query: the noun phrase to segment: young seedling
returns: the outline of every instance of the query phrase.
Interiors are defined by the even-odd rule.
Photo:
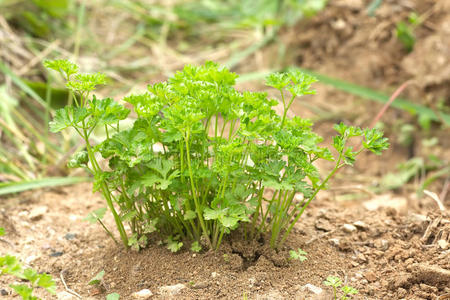
[[[298,261],[302,262],[306,260],[307,260],[307,252],[306,252],[301,249],[299,247],[297,251],[293,250],[291,250],[289,251],[290,259],[293,260],[300,260]]]
[[[104,291],[103,276],[104,278],[105,272],[106,271],[102,270],[94,276],[88,283],[90,285],[98,286],[102,291]],[[111,293],[106,296],[106,300],[116,300],[120,299],[120,295],[116,293]]]
[[[414,47],[416,40],[415,34],[415,30],[422,22],[421,18],[415,13],[414,12],[410,14],[407,22],[402,21],[398,23],[397,24],[396,32],[398,40],[400,41],[408,52],[412,51]]]
[[[331,286],[333,289],[333,294],[334,300],[337,300],[337,294],[339,287],[342,293],[341,297],[338,299],[342,300],[346,300],[349,299],[354,295],[358,293],[358,290],[350,286],[344,285],[346,286],[341,287],[343,283],[342,282],[340,278],[336,276],[328,276],[326,280],[322,283],[327,286]]]
[[[109,294],[106,296],[106,300],[118,300],[120,299],[120,295],[117,293],[113,293]]]
[[[21,280],[28,281],[30,285],[26,284],[11,284],[10,286],[17,294],[21,296],[23,300],[39,300],[41,299],[33,295],[34,290],[38,287],[42,287],[50,293],[55,294],[56,289],[56,285],[51,276],[45,273],[38,273],[34,270],[30,268],[24,268],[20,262],[15,256],[6,255],[0,257],[0,275],[8,274],[16,277]],[[4,235],[4,228],[0,228],[0,236]]]
[[[105,272],[103,269],[102,271],[101,271],[94,276],[88,283],[90,285],[100,285],[102,282]]]

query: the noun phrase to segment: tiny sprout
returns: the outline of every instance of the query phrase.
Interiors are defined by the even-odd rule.
[[[103,279],[105,272],[103,269],[102,271],[101,271],[94,276],[88,283],[90,285],[96,285],[100,284]]]
[[[306,252],[301,249],[299,247],[297,251],[293,250],[291,250],[289,251],[290,259],[293,260],[300,260],[298,261],[302,262],[306,260],[307,260],[307,256],[306,258],[307,252]]]
[[[109,294],[106,296],[106,300],[118,300],[120,299],[120,295],[117,293],[113,293]]]
[[[337,294],[338,288],[340,288],[343,284],[341,279],[337,276],[328,276],[326,280],[322,283],[327,286],[331,286],[333,289],[333,299],[337,300]],[[342,300],[346,300],[350,299],[350,295],[354,295],[358,293],[358,290],[350,286],[345,285],[341,288],[342,296],[338,299]]]

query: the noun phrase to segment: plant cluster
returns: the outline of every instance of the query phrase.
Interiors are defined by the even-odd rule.
[[[284,112],[279,116],[273,108],[279,102],[260,92],[239,92],[234,87],[237,75],[211,62],[199,67],[188,65],[167,81],[148,86],[147,93],[125,97],[124,101],[133,105],[137,118],[131,127],[125,128],[120,123],[131,111],[110,98],[98,99],[92,92],[96,86],[105,83],[105,76],[100,73],[92,74],[79,73],[76,65],[64,60],[46,62],[46,66],[60,72],[67,80],[67,87],[74,92],[74,105],[57,111],[50,125],[50,131],[56,132],[71,127],[86,141],[86,150],[76,153],[69,162],[70,167],[83,167],[93,174],[94,190],[102,193],[113,216],[121,239],[125,246],[144,247],[147,243],[149,233],[156,232],[173,252],[177,251],[189,240],[192,251],[199,251],[203,248],[218,249],[224,236],[241,225],[245,238],[252,239],[270,232],[270,245],[276,249],[281,247],[309,204],[337,170],[345,165],[352,165],[357,155],[366,148],[377,154],[388,147],[387,140],[380,131],[373,129],[362,129],[342,124],[334,126],[338,133],[333,142],[337,158],[326,148],[319,146],[323,139],[312,131],[312,121],[298,117],[288,118],[287,111],[297,97],[314,93],[311,87],[316,78],[297,71],[271,74],[267,79],[267,85],[279,90]],[[335,167],[323,180],[313,163],[320,159],[335,161]],[[90,136],[97,128],[103,128],[107,139],[96,145],[91,143]],[[355,137],[363,137],[362,146],[357,150],[348,145],[348,141]],[[91,219],[100,221],[105,210],[92,213]],[[100,161],[100,156],[109,163],[105,167]],[[128,223],[130,230],[124,229]]]
[[[354,295],[358,294],[358,290],[350,286],[346,285],[342,286],[342,281],[339,277],[335,276],[328,276],[326,280],[322,283],[327,286],[331,286],[333,289],[333,296],[335,300],[338,299],[337,294],[340,287],[341,295],[340,300],[347,300],[351,298],[353,294]]]
[[[30,285],[26,284],[11,284],[10,287],[19,295],[25,300],[38,300],[41,299],[33,295],[34,289],[37,287],[41,287],[47,290],[49,293],[54,294],[56,286],[51,276],[45,273],[38,273],[34,270],[30,268],[24,268],[17,258],[10,255],[0,256],[0,276],[5,274],[14,276],[22,280],[29,281]],[[0,228],[0,236],[4,235],[4,228]]]

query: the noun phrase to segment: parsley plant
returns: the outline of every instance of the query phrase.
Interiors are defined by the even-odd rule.
[[[309,204],[337,170],[347,164],[351,165],[362,150],[367,149],[378,154],[388,147],[387,139],[376,129],[361,129],[342,124],[334,126],[338,133],[332,145],[337,150],[337,158],[326,148],[319,146],[323,139],[312,131],[312,121],[298,117],[288,118],[287,113],[295,98],[315,92],[310,87],[317,79],[297,71],[271,74],[267,79],[267,85],[279,90],[284,112],[280,117],[273,108],[279,102],[260,92],[239,92],[234,87],[237,75],[211,62],[199,67],[188,65],[165,82],[150,85],[146,93],[128,96],[123,99],[134,107],[137,118],[131,128],[120,128],[120,122],[128,116],[130,110],[109,98],[99,100],[91,93],[97,85],[106,83],[103,74],[78,74],[78,66],[63,60],[46,62],[47,67],[59,71],[68,80],[67,87],[74,92],[74,105],[57,111],[54,119],[50,124],[50,131],[57,132],[69,127],[74,128],[86,142],[86,150],[74,155],[68,164],[73,167],[84,167],[94,175],[94,190],[101,191],[114,217],[119,234],[124,245],[139,248],[147,245],[147,235],[152,232],[158,233],[171,251],[176,252],[188,241],[193,252],[203,248],[218,249],[225,235],[242,225],[246,238],[256,238],[270,232],[270,245],[276,249],[281,247]],[[322,181],[313,163],[319,159],[335,161],[335,168]],[[105,128],[106,140],[96,145],[91,144],[90,136],[97,127]],[[356,150],[347,145],[348,140],[355,137],[363,137],[362,149]],[[97,221],[113,236],[100,220],[105,211],[97,211],[90,216],[90,220]],[[97,159],[100,155],[109,163],[105,168]],[[302,201],[296,201],[295,194],[302,194]],[[131,233],[125,229],[125,223],[129,225]]]

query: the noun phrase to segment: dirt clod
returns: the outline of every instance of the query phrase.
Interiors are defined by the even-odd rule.
[[[367,272],[364,275],[364,276],[369,282],[373,282],[377,280],[377,277],[375,273],[371,271]]]
[[[445,286],[450,286],[450,270],[441,268],[435,265],[431,265],[420,263],[421,264],[416,264],[412,266],[415,276],[415,280],[418,282],[422,282],[430,285]]]

